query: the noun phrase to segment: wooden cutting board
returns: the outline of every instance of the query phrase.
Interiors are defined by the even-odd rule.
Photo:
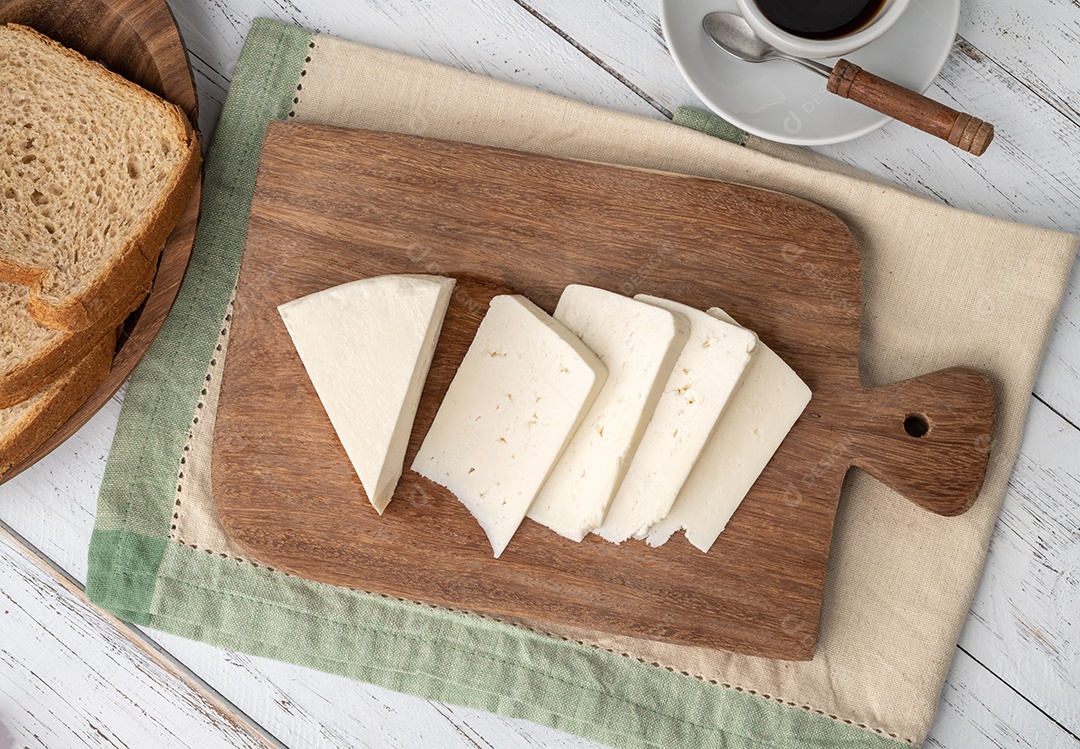
[[[253,557],[275,568],[312,579],[445,606],[784,659],[809,659],[816,639],[823,583],[840,486],[850,466],[859,466],[923,507],[947,515],[964,512],[982,484],[992,423],[994,391],[986,377],[969,369],[951,369],[877,389],[863,390],[858,372],[861,285],[859,251],[844,223],[822,207],[781,194],[714,181],[384,133],[272,122],[266,137],[239,281],[215,433],[213,479],[216,507],[226,531]],[[407,470],[381,519],[369,505],[275,309],[278,304],[353,279],[391,273],[438,273],[459,279],[410,441],[408,467],[492,294],[512,289],[551,311],[567,283],[590,284],[628,294],[649,293],[703,308],[719,306],[760,335],[810,385],[814,398],[708,555],[693,548],[680,533],[658,550],[634,540],[617,546],[592,537],[577,545],[526,519],[500,560],[494,559],[483,531],[451,493]]]

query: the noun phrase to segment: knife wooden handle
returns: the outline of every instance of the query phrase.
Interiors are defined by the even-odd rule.
[[[827,84],[827,90],[841,97],[851,99],[930,134],[947,141],[952,145],[979,157],[984,152],[994,136],[994,126],[969,114],[960,112],[904,87],[865,71],[860,67],[842,58],[833,68]]]

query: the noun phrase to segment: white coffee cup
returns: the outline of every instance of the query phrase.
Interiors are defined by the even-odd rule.
[[[780,50],[797,56],[811,58],[831,58],[846,55],[878,39],[896,23],[908,7],[910,0],[887,0],[870,21],[854,32],[839,37],[827,39],[812,39],[793,34],[777,26],[766,17],[754,0],[736,0],[740,13],[758,36]]]

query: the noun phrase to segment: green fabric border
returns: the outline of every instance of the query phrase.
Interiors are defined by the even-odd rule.
[[[689,107],[679,107],[673,118],[673,123],[682,126],[740,145],[745,145],[748,138],[748,133],[718,116],[708,112]]]
[[[316,668],[404,692],[530,720],[626,749],[669,749],[673,747],[727,747],[731,749],[896,748],[900,742],[799,709],[656,667],[621,655],[543,635],[486,618],[316,583],[262,568],[255,568],[181,545],[169,544],[156,578],[157,588],[149,626],[220,646]]]
[[[129,599],[133,605],[120,607],[139,612],[138,604],[149,599],[153,591],[152,576],[125,577],[123,570],[153,571],[161,559],[135,538],[168,538],[179,463],[199,399],[208,362],[213,358],[218,330],[237,278],[266,123],[288,116],[311,38],[311,32],[257,18],[246,40],[233,77],[232,90],[225,104],[205,165],[202,210],[192,255],[174,307],[149,351],[131,377],[101,486],[94,532],[89,551],[88,595],[107,609]],[[130,532],[114,536],[104,534],[115,529]],[[150,590],[131,587],[141,580]]]
[[[530,720],[626,749],[708,746],[735,749],[896,749],[904,744],[814,713],[680,674],[613,653],[548,636],[489,619],[320,584],[216,556],[168,541],[179,461],[238,270],[266,122],[287,117],[311,37],[307,31],[258,18],[249,32],[207,162],[203,212],[192,260],[173,311],[158,338],[131,381],[105,473],[89,555],[88,593],[92,601],[128,621],[231,649],[308,666],[405,692]]]

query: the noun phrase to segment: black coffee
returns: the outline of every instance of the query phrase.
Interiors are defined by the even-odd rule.
[[[886,0],[754,0],[769,21],[791,34],[810,39],[831,39],[841,37],[859,30],[873,19],[883,6]]]

